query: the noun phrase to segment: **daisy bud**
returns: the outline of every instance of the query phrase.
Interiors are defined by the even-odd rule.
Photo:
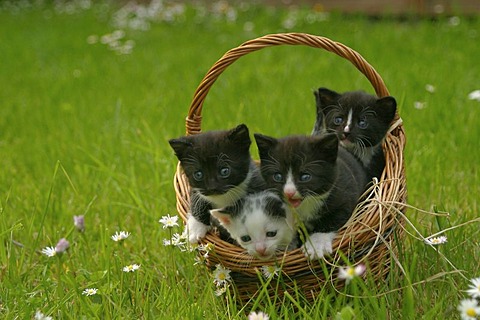
[[[81,215],[77,216],[73,216],[74,221],[74,225],[76,229],[80,232],[84,232],[85,228],[84,217],[84,215]]]
[[[69,247],[70,244],[69,243],[65,238],[61,238],[55,247],[55,252],[58,253],[62,253],[66,251]]]

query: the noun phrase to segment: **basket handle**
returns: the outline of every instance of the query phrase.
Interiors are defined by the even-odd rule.
[[[301,33],[281,33],[267,35],[247,41],[235,48],[231,49],[222,56],[210,69],[204,77],[195,92],[186,121],[186,130],[187,134],[195,134],[201,132],[201,114],[204,101],[211,87],[223,71],[230,65],[242,56],[252,52],[257,51],[266,47],[282,45],[303,45],[326,50],[336,54],[348,60],[361,72],[365,75],[372,85],[378,97],[388,96],[389,93],[382,79],[375,69],[358,53],[347,46],[324,37]]]

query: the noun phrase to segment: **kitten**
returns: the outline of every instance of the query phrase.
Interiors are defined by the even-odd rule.
[[[332,252],[332,243],[338,229],[345,224],[353,212],[367,182],[365,171],[359,161],[350,153],[339,147],[338,137],[334,134],[326,134],[322,137],[316,136],[290,136],[278,139],[259,134],[255,135],[261,161],[260,169],[268,187],[275,190],[285,197],[298,215],[298,219],[305,227],[310,239],[303,244],[304,253],[312,259],[321,257],[325,254]]]
[[[382,142],[394,118],[396,111],[396,100],[391,96],[380,98],[366,93],[362,91],[354,91],[341,94],[325,88],[319,88],[314,94],[316,98],[317,117],[312,134],[317,135],[327,132],[336,132],[339,137],[341,145],[353,154],[360,160],[367,171],[369,180],[375,177],[380,178],[385,166],[385,159],[382,147]]]
[[[187,226],[190,242],[195,243],[204,237],[211,227],[210,210],[214,208],[223,208],[233,204],[248,193],[264,189],[264,183],[258,168],[251,158],[249,150],[251,143],[248,128],[242,123],[234,129],[222,131],[211,131],[169,140],[170,145],[174,150],[187,177],[192,191],[190,199],[190,213],[187,219]]]
[[[232,206],[220,209],[211,210],[211,213],[230,234],[233,239],[251,255],[259,259],[265,260],[273,257],[278,252],[295,248],[296,230],[293,215],[289,208],[276,193],[269,191],[263,191],[248,195]]]

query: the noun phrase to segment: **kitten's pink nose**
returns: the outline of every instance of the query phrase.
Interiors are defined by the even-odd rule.
[[[260,256],[265,256],[266,254],[266,247],[263,245],[256,245],[256,251],[259,255]]]
[[[296,194],[296,190],[286,189],[284,191],[285,196],[290,199],[291,198]]]

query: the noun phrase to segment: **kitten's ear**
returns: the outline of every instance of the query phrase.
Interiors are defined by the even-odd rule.
[[[267,201],[265,206],[265,210],[269,215],[277,217],[286,217],[286,208],[285,204],[277,199],[272,199],[271,201]]]
[[[226,209],[214,209],[210,210],[211,215],[219,221],[222,226],[227,227],[231,224],[232,220],[230,219],[232,218],[231,214],[226,211],[224,210]]]
[[[396,111],[397,104],[395,98],[390,96],[386,96],[388,97],[379,98],[377,101],[376,105],[378,109],[377,110],[377,114],[382,115],[382,117],[385,122],[385,123],[389,123],[394,119]]]
[[[260,159],[265,159],[269,158],[269,152],[278,142],[278,140],[272,137],[267,136],[257,133],[254,134],[259,153]]]
[[[176,139],[173,139],[169,140],[169,143],[173,150],[174,150],[175,154],[179,160],[183,159],[188,150],[193,146],[191,142],[190,142],[184,138],[180,138]]]
[[[245,124],[241,124],[236,127],[232,129],[228,132],[227,137],[228,139],[236,144],[237,144],[250,147],[251,141],[248,128]]]
[[[314,144],[315,142],[314,150],[320,152],[321,158],[329,162],[335,162],[337,158],[338,153],[339,141],[338,136],[334,133],[329,133],[324,135],[320,138],[316,138]]]
[[[317,112],[327,106],[334,104],[338,99],[338,98],[342,95],[338,93],[329,89],[321,87],[314,92],[315,98],[316,98]]]

